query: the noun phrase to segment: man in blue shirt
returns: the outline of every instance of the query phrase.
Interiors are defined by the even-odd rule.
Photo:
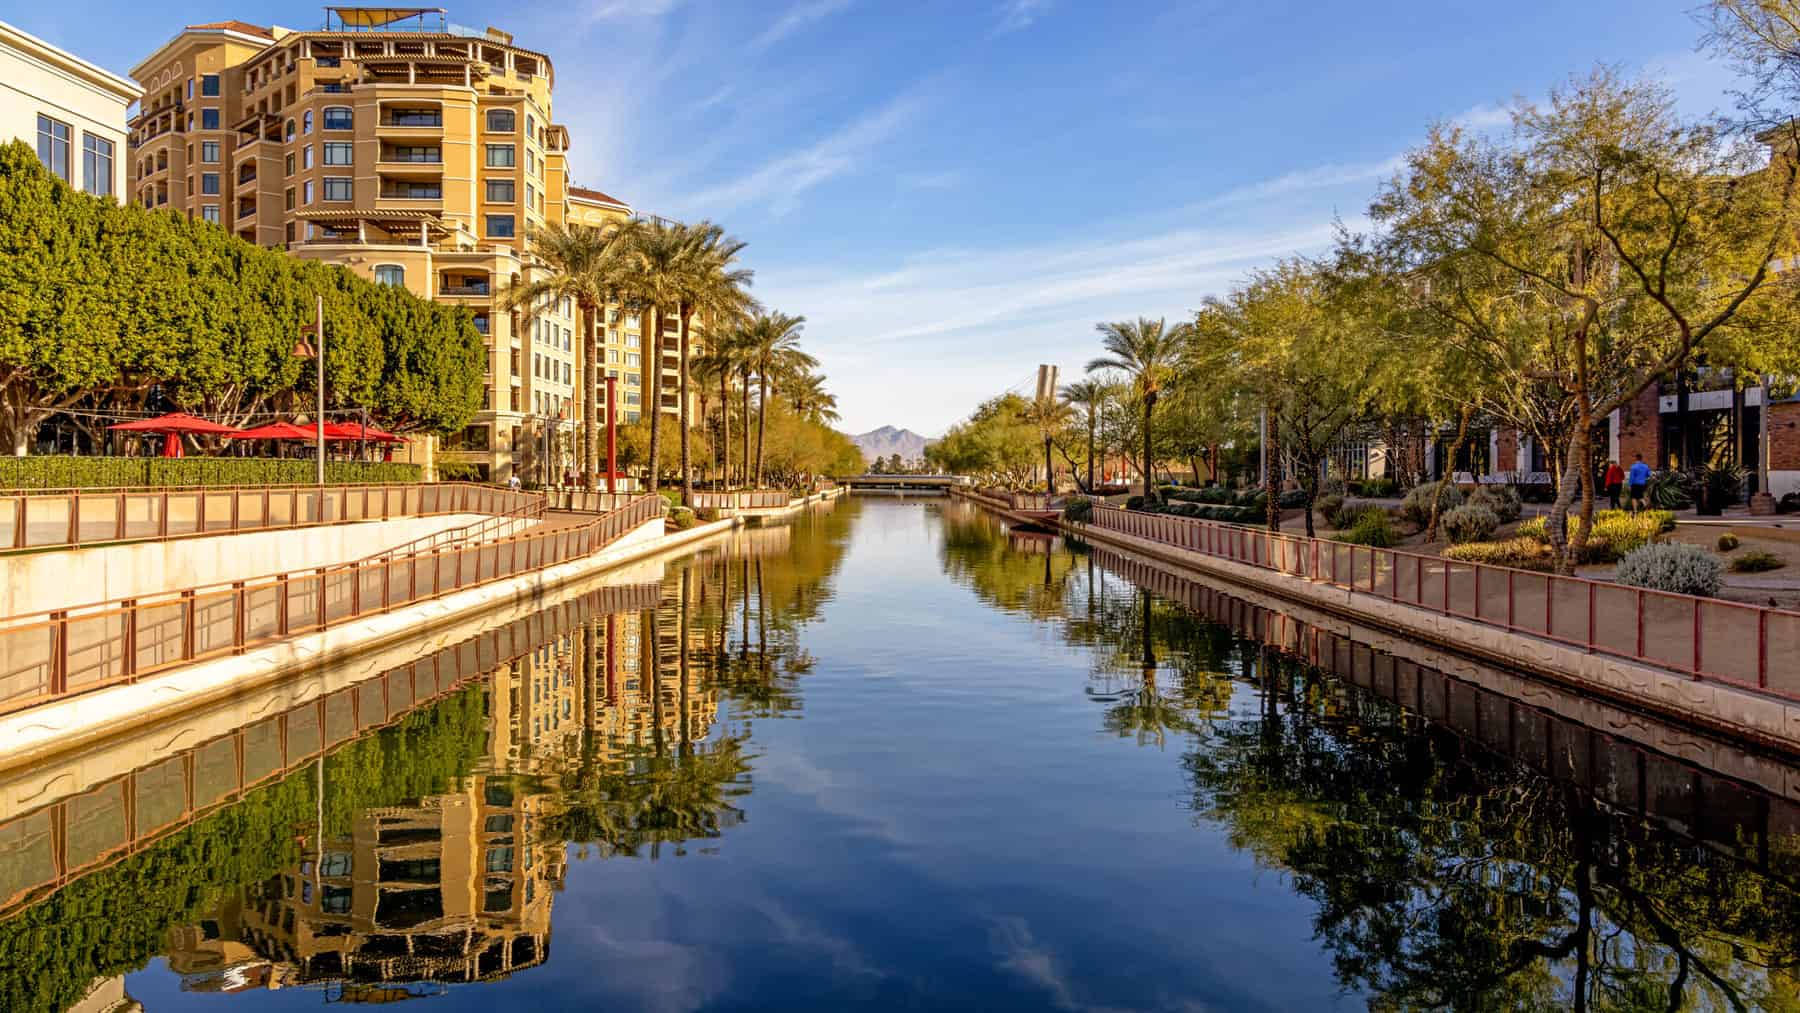
[[[1643,460],[1641,454],[1636,454],[1628,473],[1628,482],[1630,493],[1630,509],[1634,514],[1646,508],[1646,488],[1651,475],[1651,469]]]

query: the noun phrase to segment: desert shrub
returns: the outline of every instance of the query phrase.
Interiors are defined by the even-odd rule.
[[[1361,481],[1359,495],[1371,498],[1389,498],[1395,496],[1398,492],[1398,485],[1395,480],[1388,478],[1369,478]]]
[[[1127,510],[1136,511],[1144,509],[1145,499],[1142,495],[1132,495],[1127,499],[1125,507]]]
[[[1322,496],[1328,495],[1345,496],[1348,492],[1348,486],[1343,478],[1332,476],[1321,481],[1318,488],[1318,493]]]
[[[1724,568],[1721,562],[1704,548],[1680,543],[1654,543],[1641,546],[1624,555],[1618,565],[1614,580],[1621,585],[1702,597],[1715,596],[1722,585]]]
[[[695,526],[697,520],[694,510],[684,506],[672,506],[667,514],[666,519],[671,527],[677,530],[686,530]]]
[[[1386,516],[1388,511],[1379,504],[1363,501],[1349,501],[1339,510],[1337,518],[1337,530],[1349,530],[1355,526],[1364,513],[1377,513]]]
[[[1336,528],[1338,514],[1345,504],[1345,496],[1332,494],[1321,496],[1315,503],[1315,508],[1320,517],[1330,527]]]
[[[1283,491],[1278,498],[1278,504],[1281,509],[1295,509],[1306,505],[1306,495],[1303,489]]]
[[[1635,515],[1623,510],[1603,510],[1595,513],[1593,530],[1589,533],[1579,563],[1615,562],[1631,551],[1651,542],[1656,535],[1674,529],[1674,516],[1670,511],[1650,510]],[[1548,546],[1547,516],[1537,516],[1521,524],[1516,533]],[[1568,517],[1569,531],[1572,536],[1580,527],[1580,516],[1572,513]]]
[[[1548,546],[1531,538],[1516,537],[1496,542],[1474,542],[1451,546],[1442,552],[1445,557],[1461,561],[1547,572],[1553,571],[1553,557]]]
[[[1696,476],[1683,471],[1667,470],[1653,474],[1646,489],[1646,499],[1651,506],[1664,510],[1678,510],[1693,506],[1701,484]]]
[[[1740,540],[1733,532],[1726,532],[1718,536],[1716,544],[1718,551],[1723,552],[1731,552],[1740,546]]]
[[[1749,550],[1732,559],[1729,567],[1732,572],[1741,573],[1760,573],[1782,568],[1786,565],[1781,558],[1770,552],[1763,550]]]
[[[1075,497],[1066,501],[1062,513],[1063,519],[1077,523],[1091,523],[1093,514],[1093,501],[1084,497]]]
[[[1446,537],[1453,543],[1463,543],[1489,540],[1501,522],[1494,510],[1479,502],[1471,502],[1442,514],[1440,522]]]
[[[1427,482],[1415,487],[1406,494],[1400,508],[1402,518],[1415,527],[1422,530],[1429,524],[1432,506],[1438,495],[1439,483]],[[1458,486],[1452,484],[1444,490],[1439,513],[1447,512],[1464,504],[1465,496]]]
[[[1495,484],[1480,486],[1469,498],[1469,503],[1482,505],[1493,511],[1500,523],[1505,524],[1518,520],[1522,513],[1522,500],[1518,491],[1512,485]]]
[[[1348,543],[1379,547],[1390,547],[1396,544],[1399,538],[1389,522],[1386,512],[1378,509],[1369,509],[1358,513],[1351,527],[1337,536],[1337,540]]]

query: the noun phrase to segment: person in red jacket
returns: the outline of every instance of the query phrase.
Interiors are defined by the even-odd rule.
[[[1620,509],[1620,494],[1625,477],[1625,473],[1616,460],[1609,459],[1602,483],[1609,500],[1611,508],[1615,510]]]

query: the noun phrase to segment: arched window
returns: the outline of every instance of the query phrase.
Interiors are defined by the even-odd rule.
[[[296,137],[296,122],[291,118],[286,121],[285,130],[285,139],[291,141]]]
[[[384,264],[375,266],[374,273],[375,280],[378,284],[398,286],[404,286],[404,266],[395,264]]]
[[[303,113],[302,122],[302,130],[303,134],[310,134],[313,129],[313,115],[311,110],[308,110]]]
[[[348,130],[353,129],[353,111],[350,107],[340,106],[324,107],[323,114],[323,130]]]

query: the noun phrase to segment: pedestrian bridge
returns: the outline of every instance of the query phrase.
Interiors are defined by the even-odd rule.
[[[969,481],[966,477],[951,475],[901,475],[866,474],[840,479],[840,482],[854,492],[885,491],[916,492],[945,491],[954,486],[966,485]]]

